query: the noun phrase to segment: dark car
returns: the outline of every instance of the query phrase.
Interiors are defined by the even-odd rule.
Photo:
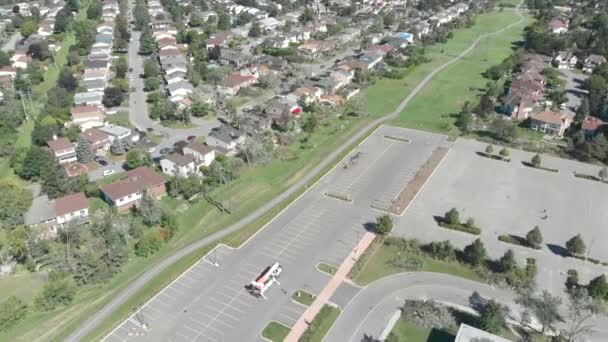
[[[97,156],[93,158],[95,159],[94,160],[102,166],[107,166],[108,164],[108,162],[104,159],[101,157]]]
[[[160,150],[160,154],[165,154],[169,153],[173,151],[173,149],[169,147],[166,147]]]
[[[149,132],[153,132],[154,130],[154,129],[150,127],[151,128],[147,128],[146,131]]]
[[[197,136],[192,135],[187,137],[187,141],[192,141],[197,138],[195,137]]]

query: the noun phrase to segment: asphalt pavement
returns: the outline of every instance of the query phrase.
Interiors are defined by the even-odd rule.
[[[65,340],[69,341],[76,341],[80,340],[126,301],[134,294],[143,287],[158,274],[185,256],[202,247],[227,235],[239,230],[255,220],[286,199],[312,180],[316,175],[329,165],[342,153],[374,127],[398,116],[422,88],[439,72],[462,58],[475,48],[481,40],[500,33],[522,22],[524,17],[516,10],[519,19],[502,29],[494,32],[481,35],[466,49],[449,61],[435,69],[426,76],[399,105],[393,112],[386,116],[375,120],[353,135],[346,142],[329,154],[301,179],[280,195],[258,208],[238,222],[218,232],[196,242],[180,250],[164,259],[137,279],[100,310],[92,316]]]
[[[560,111],[573,117],[577,109],[580,105],[582,97],[586,95],[587,91],[583,87],[585,81],[589,76],[589,75],[568,70],[559,70],[560,73],[564,75],[566,94],[568,98],[568,102],[566,104],[566,108]]]

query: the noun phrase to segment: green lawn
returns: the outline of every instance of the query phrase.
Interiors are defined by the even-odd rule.
[[[272,321],[268,323],[262,332],[262,336],[267,339],[273,342],[282,342],[286,338],[290,331],[290,328],[283,325],[277,322]]]
[[[298,342],[321,342],[341,312],[339,308],[325,304],[323,307],[310,324],[309,326],[300,338]]]
[[[326,273],[333,276],[336,273],[337,269],[335,266],[322,262],[317,265],[317,269],[322,272]]]
[[[455,336],[450,333],[435,329],[424,328],[403,319],[399,319],[393,328],[386,340],[388,342],[398,341],[409,342],[453,342],[455,337]]]
[[[512,53],[513,43],[521,41],[524,27],[533,20],[528,17],[524,22],[498,35],[481,40],[479,44],[463,58],[439,72],[412,100],[406,108],[392,124],[412,128],[457,135],[458,131],[453,125],[455,119],[451,114],[458,113],[465,101],[477,101],[476,97],[480,94],[479,89],[483,88],[488,81],[481,75],[487,68],[500,62]],[[427,48],[425,53],[432,61],[409,70],[405,78],[400,80],[382,79],[365,91],[368,112],[385,114],[395,110],[398,105],[426,75],[438,66],[452,59],[465,49],[481,34],[496,31],[507,26],[517,18],[512,8],[501,12],[497,10],[478,16],[474,27],[454,31],[454,37],[443,44],[437,44]]]
[[[44,283],[43,274],[31,273],[25,270],[19,270],[15,275],[5,276],[0,276],[0,302],[9,297],[14,295],[15,296],[27,303],[31,302],[31,301],[38,292]],[[23,285],[27,283],[27,287]]]
[[[292,296],[292,300],[296,301],[296,302],[308,307],[309,306],[313,303],[316,297],[312,294],[304,290],[296,290]]]
[[[448,274],[480,282],[484,280],[474,271],[462,264],[455,262],[447,262],[436,260],[426,256],[411,254],[398,248],[396,245],[387,245],[378,240],[376,240],[364,255],[357,263],[351,272],[350,276],[355,283],[362,286],[372,283],[374,281],[393,274],[417,270],[397,265],[392,261],[397,257],[404,259],[411,259],[416,260],[421,263],[422,267],[416,271],[432,272]]]

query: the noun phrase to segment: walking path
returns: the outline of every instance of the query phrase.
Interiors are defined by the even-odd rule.
[[[449,61],[435,69],[424,78],[400,104],[395,111],[384,117],[375,120],[356,133],[347,141],[328,155],[309,172],[287,190],[252,212],[244,218],[228,227],[183,248],[168,256],[143,274],[100,310],[94,314],[65,340],[69,341],[78,341],[92,331],[105,319],[161,272],[175,263],[182,258],[202,247],[220,239],[248,225],[280,203],[285,200],[309,182],[343,153],[376,126],[396,118],[416,95],[439,72],[462,58],[475,48],[482,39],[501,33],[523,22],[524,18],[519,11],[519,6],[514,10],[520,19],[500,30],[479,36],[468,48]]]
[[[315,317],[332,296],[348,275],[350,271],[360,257],[370,245],[376,236],[374,233],[366,232],[355,248],[351,252],[338,269],[333,277],[313,302],[293,326],[285,340],[287,342],[297,342],[307,328],[309,324],[313,321]]]

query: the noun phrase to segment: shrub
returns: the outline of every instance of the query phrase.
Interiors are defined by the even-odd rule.
[[[388,215],[383,215],[378,217],[377,216],[376,222],[374,228],[376,233],[382,235],[384,235],[389,234],[393,227],[393,223],[391,217]]]
[[[446,223],[451,225],[460,224],[460,218],[458,210],[455,208],[451,208],[444,216],[444,220]]]
[[[531,231],[527,233],[526,238],[527,242],[531,245],[534,246],[538,246],[543,243],[543,238],[539,228],[538,226],[535,226]]]
[[[566,242],[566,247],[571,254],[576,255],[584,254],[586,249],[584,242],[581,237],[580,234],[578,234]]]
[[[532,165],[537,168],[540,167],[542,161],[540,156],[541,155],[537,154],[536,155],[532,157],[531,162]]]
[[[421,327],[432,329],[441,329],[450,328],[456,325],[454,317],[448,307],[437,303],[432,300],[406,300],[401,309],[403,318]]]
[[[432,257],[437,259],[442,260],[450,261],[455,259],[456,253],[454,248],[451,244],[447,239],[446,241],[436,242],[432,242],[425,246],[424,245],[424,250]]]
[[[567,289],[571,289],[579,286],[579,279],[578,272],[573,269],[569,269],[567,273],[568,275],[566,280],[565,285]]]
[[[443,222],[439,224],[441,225],[440,226],[445,228],[464,232],[475,235],[479,235],[481,233],[481,229],[478,228],[473,226],[473,227],[468,226],[465,224],[448,224]]]

